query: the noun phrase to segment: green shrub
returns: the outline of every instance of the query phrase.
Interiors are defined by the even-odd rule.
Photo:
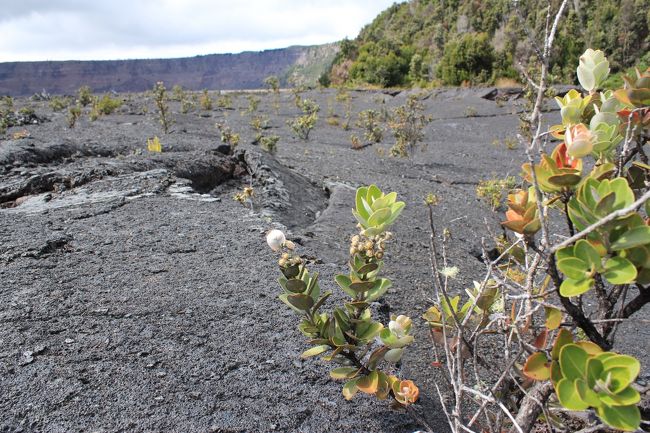
[[[456,40],[449,41],[445,46],[443,55],[438,67],[438,76],[445,84],[452,85],[458,85],[468,82],[474,84],[488,81],[492,74],[492,64],[494,60],[494,51],[489,41],[487,34],[483,33],[466,33]]]
[[[423,140],[424,136],[423,131],[425,127],[432,119],[423,113],[424,107],[419,101],[415,95],[409,95],[405,104],[396,108],[389,123],[389,127],[392,131],[396,141],[394,146],[390,150],[392,156],[404,157],[408,157]]]
[[[51,98],[49,102],[49,106],[53,111],[57,112],[65,110],[69,106],[71,102],[70,98],[66,97],[55,96]]]
[[[270,153],[275,153],[277,149],[277,144],[279,141],[280,137],[276,135],[269,136],[261,136],[259,140],[260,145],[262,149]]]
[[[154,100],[158,114],[160,123],[162,127],[165,134],[167,134],[171,125],[173,121],[170,117],[170,110],[169,106],[167,102],[167,92],[163,82],[159,80],[154,86],[152,91]]]
[[[203,111],[211,111],[213,108],[213,104],[212,99],[209,94],[207,89],[204,89],[200,97],[199,102],[200,106]]]
[[[381,142],[383,135],[383,129],[379,122],[380,113],[375,110],[369,109],[360,112],[358,116],[357,126],[364,129],[364,138],[371,143],[377,143]]]
[[[80,103],[78,103],[75,105],[69,106],[67,119],[68,127],[71,129],[75,127],[77,120],[81,117],[82,111],[82,107]]]
[[[78,103],[85,107],[93,103],[94,98],[92,92],[91,88],[88,86],[84,85],[79,88],[77,92],[77,99]]]
[[[101,99],[95,99],[97,107],[97,111],[102,115],[109,115],[115,112],[119,108],[121,107],[122,103],[121,99],[113,98],[109,94],[105,94]]]

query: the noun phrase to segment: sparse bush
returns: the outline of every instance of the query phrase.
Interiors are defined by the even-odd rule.
[[[246,111],[242,112],[242,114],[251,114],[257,111],[260,103],[262,101],[257,96],[253,95],[247,95],[248,105],[248,107]]]
[[[280,83],[278,77],[273,75],[268,77],[264,80],[264,84],[266,85],[268,89],[272,91],[273,95],[273,108],[276,115],[279,113],[280,101]]]
[[[389,127],[392,131],[396,141],[394,146],[390,148],[391,156],[408,157],[423,140],[424,136],[423,130],[432,119],[424,114],[423,115],[424,107],[414,95],[410,95],[405,104],[396,108],[393,112],[392,118],[389,122]]]
[[[177,84],[172,87],[172,98],[174,101],[181,102],[185,100],[187,96],[182,86],[181,86]]]
[[[383,137],[383,129],[379,122],[380,113],[377,111],[370,109],[359,112],[357,126],[364,129],[364,138],[371,143],[380,143]]]
[[[92,110],[97,112],[99,116],[100,115],[110,115],[122,105],[122,101],[116,98],[112,98],[110,95],[106,94],[100,99],[96,96],[94,99]]]
[[[262,136],[259,138],[259,142],[262,149],[270,153],[275,153],[277,149],[277,144],[279,141],[280,137],[276,135],[269,136]]]
[[[188,99],[182,99],[181,102],[181,108],[180,110],[182,114],[186,114],[191,111],[194,110],[195,106],[194,102]]]
[[[250,120],[250,125],[255,131],[259,132],[261,131],[269,128],[269,117],[267,116],[255,116]]]
[[[169,106],[167,102],[167,92],[163,82],[159,81],[154,85],[153,90],[153,96],[159,118],[159,121],[162,127],[165,134],[167,134],[171,125],[173,121],[170,117],[170,111]]]
[[[67,97],[55,96],[51,98],[49,102],[49,106],[53,111],[57,112],[65,110],[70,104],[71,103],[70,98]]]
[[[331,126],[339,126],[340,124],[339,119],[335,116],[331,116],[326,119],[326,123]]]
[[[316,113],[299,116],[292,120],[288,120],[287,123],[299,139],[308,140],[310,132],[314,128],[316,123],[318,119]]]
[[[82,107],[80,103],[75,104],[77,105],[71,105],[68,110],[68,114],[67,119],[68,128],[73,129],[76,125],[77,120],[81,117],[82,111]]]
[[[361,141],[357,135],[353,134],[351,135],[350,136],[350,140],[352,148],[356,150],[363,148],[363,143],[362,145]]]
[[[219,131],[221,135],[221,142],[228,144],[230,147],[230,153],[232,154],[235,148],[239,143],[240,139],[240,135],[238,133],[234,133],[232,129],[227,124],[223,123],[217,123],[216,126]]]
[[[466,117],[476,117],[477,115],[477,109],[473,106],[467,106],[464,111],[465,118]]]
[[[207,89],[204,89],[200,97],[199,102],[200,106],[203,111],[211,111],[213,108],[213,104],[212,99],[209,94]]]
[[[477,197],[484,199],[490,206],[493,211],[494,211],[500,208],[504,198],[504,191],[508,191],[516,187],[516,178],[513,176],[508,176],[502,180],[497,178],[488,180],[480,180],[476,190]]]
[[[343,122],[341,125],[344,130],[349,130],[352,116],[352,99],[349,93],[345,89],[341,88],[338,92],[336,96],[337,101],[343,104],[344,108],[344,115]]]
[[[315,126],[318,119],[317,114],[320,108],[312,99],[301,99],[297,105],[302,110],[303,114],[292,120],[288,120],[287,123],[299,139],[307,140],[311,131]]]
[[[232,109],[233,104],[231,95],[226,93],[227,94],[221,94],[217,99],[217,105],[219,108],[226,109]]]
[[[77,92],[77,101],[83,108],[93,103],[94,97],[91,88],[85,85],[79,88]]]

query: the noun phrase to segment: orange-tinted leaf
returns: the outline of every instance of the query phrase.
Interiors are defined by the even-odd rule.
[[[550,364],[548,359],[543,352],[537,352],[529,356],[523,368],[523,372],[528,378],[536,380],[548,380],[550,377]]]
[[[535,347],[540,350],[544,348],[546,344],[547,340],[547,336],[548,334],[546,329],[543,329],[537,336],[535,339],[534,344]]]

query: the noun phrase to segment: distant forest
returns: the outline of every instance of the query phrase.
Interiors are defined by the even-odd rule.
[[[321,78],[321,84],[373,85],[382,87],[420,85],[418,86],[494,83],[501,79],[517,79],[521,76],[517,68],[526,68],[534,54],[535,43],[542,45],[546,20],[547,0],[522,0],[515,3],[511,0],[414,0],[392,5],[375,18],[373,22],[364,27],[356,39],[343,41],[339,53],[328,71]],[[570,0],[553,47],[552,81],[570,83],[574,80],[577,60],[586,48],[601,49],[606,53],[614,73],[638,64],[646,66],[650,63],[649,45],[650,0]],[[553,10],[557,10],[560,0],[552,0]]]

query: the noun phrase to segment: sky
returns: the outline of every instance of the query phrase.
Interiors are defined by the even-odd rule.
[[[370,23],[377,14],[395,2],[395,0],[195,0],[0,0],[0,61],[81,60],[187,57],[217,53],[233,53],[286,47],[292,45],[314,45],[355,37],[364,25]]]

